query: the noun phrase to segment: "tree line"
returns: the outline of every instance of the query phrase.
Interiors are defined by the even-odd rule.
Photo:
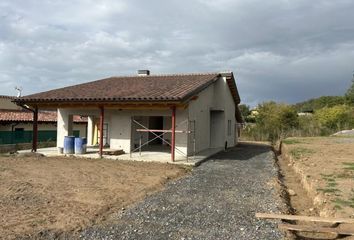
[[[251,110],[249,106],[243,104],[239,106],[245,122],[246,126],[242,133],[244,138],[251,140],[262,141],[270,141],[274,142],[280,139],[293,136],[324,136],[329,135],[341,130],[354,128],[354,76],[350,87],[343,96],[324,96],[293,105],[281,103],[277,103],[273,101],[265,102],[258,105],[255,109]]]

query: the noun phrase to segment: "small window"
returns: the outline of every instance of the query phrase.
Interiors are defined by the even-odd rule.
[[[230,136],[231,136],[232,129],[231,128],[231,120],[228,120],[227,127],[227,135]]]

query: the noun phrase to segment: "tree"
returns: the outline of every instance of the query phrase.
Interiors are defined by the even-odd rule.
[[[257,109],[259,113],[256,117],[256,124],[258,129],[262,134],[267,136],[267,140],[269,140],[273,142],[288,135],[289,132],[299,126],[299,121],[297,113],[294,107],[286,104],[278,104],[274,102],[266,102],[259,105]]]
[[[349,104],[354,104],[354,76],[353,74],[352,84],[351,86],[347,91],[345,95],[346,99]]]
[[[318,122],[323,126],[329,129],[334,130],[340,130],[353,127],[354,123],[354,115],[353,110],[351,107],[344,105],[340,105],[329,108],[324,108],[319,110],[315,112],[315,117]]]
[[[250,114],[250,106],[249,106],[245,104],[240,104],[239,107],[241,114],[244,120],[247,120],[247,118]]]

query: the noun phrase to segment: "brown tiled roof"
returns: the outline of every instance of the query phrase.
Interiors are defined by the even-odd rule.
[[[14,99],[17,97],[15,96],[1,95],[0,95],[0,99]]]
[[[33,114],[31,111],[19,110],[0,110],[0,122],[32,122],[33,120]],[[38,114],[38,122],[57,122],[57,112],[51,111],[40,111]],[[73,121],[78,123],[81,122],[87,122],[87,118],[83,118],[79,116],[75,115],[73,117]]]
[[[40,93],[26,96],[15,99],[15,102],[75,102],[95,102],[99,101],[110,102],[117,102],[148,101],[152,102],[159,101],[176,101],[180,102],[185,100],[202,90],[210,84],[217,80],[220,75],[219,73],[208,73],[204,74],[187,74],[165,75],[136,76],[124,77],[113,77],[72,86],[62,88]]]

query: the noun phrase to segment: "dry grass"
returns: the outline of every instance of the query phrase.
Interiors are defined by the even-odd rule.
[[[142,199],[147,195],[162,188],[164,183],[169,179],[176,178],[186,174],[187,170],[175,165],[166,164],[102,160],[92,160],[77,158],[66,158],[24,157],[20,158],[10,157],[0,157],[0,236],[10,239],[23,235],[34,236],[44,230],[58,232],[74,231],[93,223],[102,221],[113,212]]]
[[[315,205],[320,215],[329,216],[354,217],[354,139],[342,137],[312,137],[310,138],[293,138],[283,141],[283,147],[282,152],[285,157],[289,157],[292,166],[299,175],[308,193],[314,200]]]

